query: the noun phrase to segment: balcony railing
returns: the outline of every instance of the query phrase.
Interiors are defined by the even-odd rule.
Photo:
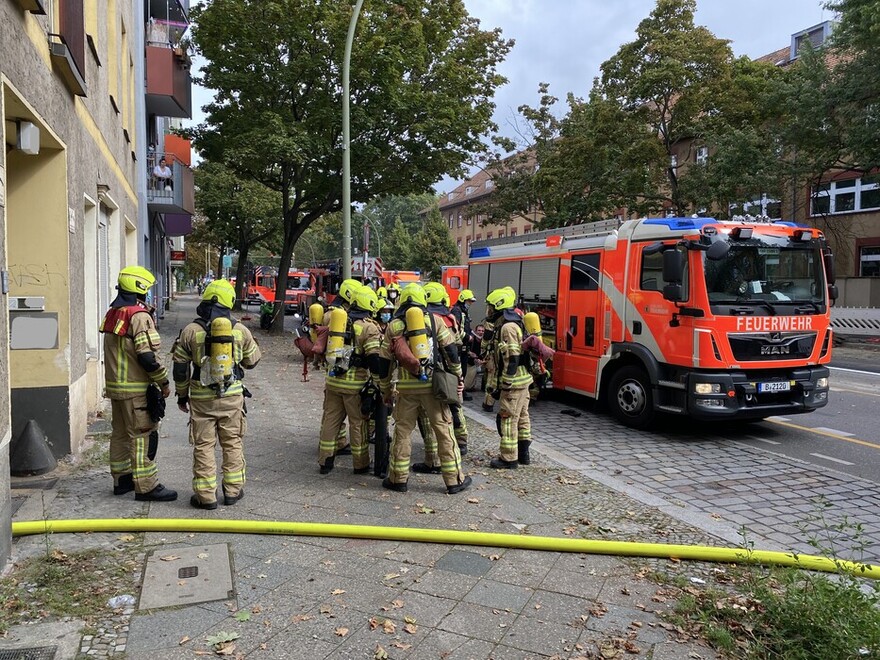
[[[192,169],[183,164],[175,161],[170,154],[158,153],[152,153],[147,156],[147,198],[148,208],[151,212],[164,213],[194,213],[194,182]],[[163,158],[167,160],[167,164],[171,171],[171,180],[167,183],[153,174],[156,166]]]
[[[169,117],[191,118],[191,89],[190,59],[186,50],[170,41],[157,41],[149,40],[146,49],[146,109],[148,114]]]

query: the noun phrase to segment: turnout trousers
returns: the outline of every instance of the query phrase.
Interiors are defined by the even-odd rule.
[[[401,390],[393,414],[395,422],[395,428],[390,451],[389,480],[394,483],[405,483],[409,475],[411,455],[411,435],[417,424],[420,409],[423,409],[436,441],[443,481],[447,487],[460,484],[464,480],[459,449],[452,432],[452,417],[448,406],[439,402],[430,391],[422,393],[408,392]]]
[[[368,437],[369,429],[361,411],[361,399],[358,389],[346,394],[325,387],[323,409],[319,440],[319,449],[318,464],[323,466],[327,458],[335,456],[337,449],[344,446],[344,442],[340,442],[340,437],[344,438],[344,422],[348,419],[353,468],[358,469],[368,468],[370,463]]]
[[[131,474],[136,493],[148,493],[158,485],[157,466],[148,456],[149,434],[159,426],[151,420],[146,408],[147,402],[145,394],[127,399],[111,399],[112,413],[110,447],[109,446],[111,474],[116,487],[122,475]]]
[[[528,388],[512,390],[502,390],[500,400],[500,410],[497,417],[500,435],[500,454],[502,459],[506,461],[518,461],[518,443],[531,441],[530,423],[529,412],[529,392]]]
[[[192,488],[201,503],[211,503],[216,501],[217,478],[216,469],[215,448],[219,442],[222,455],[222,482],[225,496],[237,497],[245,484],[245,463],[242,440],[246,430],[246,420],[243,409],[243,395],[235,395],[213,399],[190,400],[190,442],[193,447],[193,473]]]

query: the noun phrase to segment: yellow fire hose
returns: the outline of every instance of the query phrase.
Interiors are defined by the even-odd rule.
[[[880,567],[866,564],[811,555],[734,548],[551,537],[436,529],[274,521],[239,520],[147,519],[92,519],[12,522],[12,536],[23,536],[50,533],[126,532],[197,532],[331,537],[499,547],[545,551],[660,558],[717,562],[787,566],[814,571],[848,573],[858,577],[880,579]]]

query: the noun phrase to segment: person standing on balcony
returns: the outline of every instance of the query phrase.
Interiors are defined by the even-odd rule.
[[[153,175],[157,182],[157,189],[168,191],[173,191],[172,169],[167,163],[166,159],[163,156],[153,170]]]

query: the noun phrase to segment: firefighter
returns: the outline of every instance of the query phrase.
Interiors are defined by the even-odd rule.
[[[245,397],[250,396],[242,382],[245,369],[253,369],[261,359],[261,352],[249,329],[231,317],[235,296],[234,288],[226,279],[212,281],[205,289],[197,311],[198,317],[182,329],[173,349],[173,370],[178,408],[189,415],[190,443],[193,447],[193,471],[191,505],[196,508],[216,509],[218,505],[215,448],[219,440],[222,456],[222,488],[224,505],[233,505],[244,496],[246,469],[242,442],[246,429],[246,414]]]
[[[343,281],[340,285],[338,293],[332,302],[327,305],[324,321],[324,325],[329,325],[330,313],[334,308],[339,307],[343,308],[347,312],[354,300],[356,294],[364,285],[360,282],[352,278]],[[344,423],[340,426],[337,438],[337,444],[336,455],[352,455],[352,449],[348,441]]]
[[[459,356],[465,356],[461,326],[449,306],[450,300],[445,288],[441,283],[430,282],[424,286],[428,311],[435,315],[438,321],[444,323],[452,334],[455,340]],[[455,438],[462,456],[466,455],[468,450],[468,433],[466,421],[461,405],[451,404],[450,409],[453,419],[453,430]]]
[[[164,412],[164,400],[171,394],[167,370],[159,361],[160,338],[153,321],[152,310],[146,303],[146,294],[157,280],[148,270],[139,266],[129,266],[121,270],[118,277],[118,292],[103,320],[100,329],[104,336],[105,366],[105,394],[112,402],[112,430],[110,442],[110,468],[114,483],[113,495],[122,495],[134,491],[137,501],[174,501],[178,493],[158,483],[157,466],[149,457],[149,436],[158,426],[158,420]]]
[[[459,293],[456,303],[451,307],[450,311],[456,318],[460,332],[462,345],[465,345],[471,334],[471,320],[469,314],[469,307],[477,300],[471,290],[465,289]],[[463,378],[467,380],[467,374],[469,366],[469,362],[467,358],[467,353],[463,353],[461,362]],[[463,396],[463,400],[468,401],[472,400],[471,395],[464,391]]]
[[[490,412],[494,412],[495,399],[493,396],[494,387],[490,384],[495,382],[496,373],[495,372],[495,331],[493,323],[489,318],[483,320],[484,331],[480,343],[480,357],[483,361],[484,376],[483,381],[484,399],[482,405],[483,410]]]
[[[387,299],[394,305],[395,309],[399,306],[400,302],[400,298],[401,290],[399,285],[394,282],[390,282],[386,287],[387,295]]]
[[[378,381],[378,373],[380,342],[380,330],[372,317],[378,310],[378,299],[374,291],[367,286],[358,288],[351,302],[346,318],[342,319],[340,310],[333,311],[330,321],[331,335],[328,344],[328,358],[332,363],[327,373],[323,411],[320,433],[318,462],[320,474],[328,474],[333,470],[338,443],[337,438],[347,416],[349,424],[349,433],[354,474],[367,474],[370,469],[368,438],[369,431],[361,409],[361,392],[372,374]],[[333,346],[334,339],[343,341],[337,343],[341,348]],[[342,337],[333,334],[341,331]],[[341,329],[337,321],[342,320]]]
[[[463,474],[459,450],[451,432],[452,418],[448,407],[433,396],[429,373],[433,370],[434,354],[443,354],[450,371],[460,376],[459,356],[454,339],[444,324],[434,323],[427,312],[425,294],[421,286],[412,282],[401,292],[400,305],[386,332],[386,339],[381,348],[380,387],[385,400],[390,406],[392,394],[392,375],[398,370],[398,397],[394,409],[395,429],[391,447],[391,461],[388,477],[382,481],[382,487],[399,492],[406,492],[410,467],[411,445],[410,437],[416,422],[420,406],[426,410],[430,424],[437,439],[442,475],[448,494],[463,492],[472,484],[471,478]]]
[[[528,465],[530,461],[529,448],[531,441],[529,413],[529,388],[532,383],[532,377],[521,361],[521,345],[524,337],[522,318],[515,310],[516,293],[510,288],[492,290],[487,299],[487,318],[496,329],[494,361],[496,366],[494,379],[489,386],[494,388],[492,396],[500,401],[500,409],[496,419],[500,432],[500,457],[491,460],[490,467],[498,469],[516,469],[519,464]]]

